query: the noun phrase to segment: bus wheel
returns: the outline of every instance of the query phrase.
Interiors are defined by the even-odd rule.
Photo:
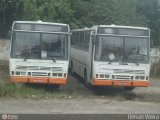
[[[88,82],[87,73],[85,69],[84,76],[84,84],[86,88],[92,88],[92,85]]]
[[[126,86],[122,87],[126,90],[127,90],[131,91],[135,89],[135,87]]]

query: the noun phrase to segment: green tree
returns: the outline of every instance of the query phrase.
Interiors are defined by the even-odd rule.
[[[97,24],[110,24],[127,25],[144,26],[146,25],[146,20],[145,16],[143,16],[139,14],[136,13],[136,1],[132,0],[133,1],[123,0],[102,0],[96,1],[98,0],[93,0],[94,2],[92,3],[94,3],[89,15],[89,18],[95,21],[92,23]]]
[[[159,47],[160,43],[160,0],[145,0],[145,3],[144,0],[139,0],[137,3],[137,13],[139,13],[145,15],[147,19],[148,25],[148,26],[151,30],[151,34],[154,44],[154,45],[158,45]]]
[[[32,21],[32,20],[36,21],[39,20],[53,22],[57,22],[66,23],[70,25],[72,29],[75,28],[79,28],[90,27],[94,25],[103,24],[110,24],[136,26],[147,26],[151,29],[152,33],[152,37],[154,40],[154,44],[158,43],[160,46],[160,4],[159,0],[1,0],[0,3],[0,21],[4,21],[5,24],[1,25],[0,26],[0,36],[5,35],[7,35],[7,31],[10,29],[11,25],[14,20],[27,20]],[[4,18],[4,13],[6,18],[7,19],[1,19]]]
[[[16,8],[19,8],[16,16],[20,16],[19,15],[19,12],[24,12],[20,14],[21,16],[21,20],[39,20],[53,22],[62,22],[69,23],[71,18],[72,18],[72,11],[68,2],[66,1],[68,0],[18,0],[15,1],[16,4]],[[18,18],[20,17],[16,17]],[[19,10],[20,9],[22,10]]]

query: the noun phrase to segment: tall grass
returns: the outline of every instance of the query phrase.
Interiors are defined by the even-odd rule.
[[[151,66],[151,70],[150,74],[152,78],[160,78],[160,60],[156,62]]]
[[[68,97],[68,93],[66,92],[62,89],[58,90],[59,89],[54,89],[54,87],[43,85],[31,85],[19,84],[7,83],[3,84],[5,83],[0,83],[0,98],[10,97],[15,98],[33,98],[37,99],[46,98],[66,98]]]

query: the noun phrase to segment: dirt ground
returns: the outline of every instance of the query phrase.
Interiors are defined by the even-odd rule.
[[[142,114],[142,113],[146,114],[149,113],[156,114],[160,114],[160,79],[155,79],[151,78],[151,86],[147,88],[136,88],[135,90],[131,91],[126,91],[121,88],[105,87],[90,89],[85,88],[79,77],[69,75],[68,80],[68,84],[65,86],[61,86],[59,90],[61,91],[65,91],[67,93],[68,97],[63,97],[59,99],[55,98],[36,99],[26,98],[27,99],[21,98],[0,98],[0,113],[25,114],[30,114],[28,113],[35,114],[66,114],[64,113],[70,114],[68,113],[77,114],[108,114],[110,113],[115,114],[119,113],[132,114],[137,113]],[[8,81],[8,69],[9,68],[5,67],[4,68],[0,70],[0,73],[1,79]]]

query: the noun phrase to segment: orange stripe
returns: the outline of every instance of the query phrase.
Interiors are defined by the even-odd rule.
[[[23,77],[11,76],[10,78],[11,82],[15,82],[16,84],[16,82],[25,83],[36,83],[51,84],[66,84],[67,82],[67,78],[53,78],[39,77]]]
[[[94,79],[93,81],[92,79],[92,85],[97,86],[129,86],[142,87],[146,87],[150,85],[150,82],[146,80],[142,81],[137,81],[123,80],[109,80],[105,79],[105,80],[98,79]]]
[[[16,82],[27,83],[28,81],[28,77],[12,77],[14,76],[10,77],[11,82]]]
[[[47,84],[48,82],[48,78],[42,77],[30,77],[29,80],[30,83],[40,83]]]
[[[150,85],[150,82],[148,81],[135,81],[131,84],[133,84],[133,86],[142,87],[146,87]]]
[[[132,84],[132,82],[131,81],[127,81],[121,80],[123,81],[118,80],[114,80],[116,81],[113,81],[113,85],[116,86],[131,86]]]
[[[66,84],[67,83],[67,79],[65,78],[49,78],[49,83],[54,84]]]
[[[93,83],[91,84],[100,86],[107,85],[111,86],[112,84],[112,80],[104,80],[96,79],[91,82]]]

